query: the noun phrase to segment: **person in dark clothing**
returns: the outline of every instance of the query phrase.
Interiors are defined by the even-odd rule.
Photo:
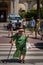
[[[11,37],[13,33],[12,30],[13,32],[13,27],[11,21],[10,21],[8,25],[8,34],[9,38],[11,34]]]
[[[16,29],[19,29],[21,25],[21,24],[18,19],[16,23],[15,22]]]
[[[25,18],[23,20],[23,27],[25,33],[25,31],[27,26],[27,22]]]

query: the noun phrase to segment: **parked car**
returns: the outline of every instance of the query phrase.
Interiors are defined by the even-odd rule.
[[[10,14],[8,17],[9,23],[11,20],[13,27],[13,29],[16,29],[17,28],[16,23],[17,25],[19,20],[20,27],[22,27],[22,23],[23,19],[18,15],[14,14]]]

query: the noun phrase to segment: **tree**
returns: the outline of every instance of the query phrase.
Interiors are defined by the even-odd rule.
[[[40,0],[37,0],[37,18],[41,19],[40,18]]]
[[[42,6],[43,8],[43,0],[41,0]]]

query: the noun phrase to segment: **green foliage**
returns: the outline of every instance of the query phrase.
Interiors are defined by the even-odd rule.
[[[26,18],[28,21],[32,19],[30,18],[34,16],[34,17],[36,20],[37,14],[35,10],[31,10],[30,12],[21,12],[19,13],[22,18]]]
[[[37,17],[37,11],[35,10],[31,10],[30,12],[31,18],[33,15],[36,20]]]
[[[43,19],[43,8],[41,8],[40,13],[41,19]]]
[[[24,12],[26,11],[22,12],[19,13],[22,18],[26,18],[28,21],[32,19],[30,18],[34,16],[35,19],[37,19],[37,10],[30,10],[30,12]],[[40,18],[43,19],[43,8],[41,8],[40,11]]]
[[[26,16],[27,12],[20,12],[19,14],[22,18],[26,18]]]

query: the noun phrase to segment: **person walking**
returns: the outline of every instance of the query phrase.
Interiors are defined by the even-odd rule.
[[[24,33],[27,26],[27,22],[25,18],[23,20],[23,24],[22,22],[24,31]]]
[[[15,57],[19,57],[19,61],[20,59],[23,64],[25,60],[26,50],[26,43],[28,36],[29,38],[29,34],[27,35],[25,34],[23,29],[19,29],[19,31],[14,35],[12,37],[11,43],[15,40],[16,40],[15,44],[16,46],[16,50],[13,56],[13,59]]]
[[[32,20],[30,22],[30,30],[33,34],[33,32],[35,28],[35,22],[36,24],[34,17],[32,17]]]
[[[12,22],[10,21],[7,27],[8,29],[8,37],[12,36],[13,34],[13,29]]]
[[[16,30],[20,29],[21,23],[19,21],[18,19],[16,23],[15,22]]]
[[[38,19],[36,20],[35,31],[35,37],[36,39],[39,33],[40,27],[40,19]]]

